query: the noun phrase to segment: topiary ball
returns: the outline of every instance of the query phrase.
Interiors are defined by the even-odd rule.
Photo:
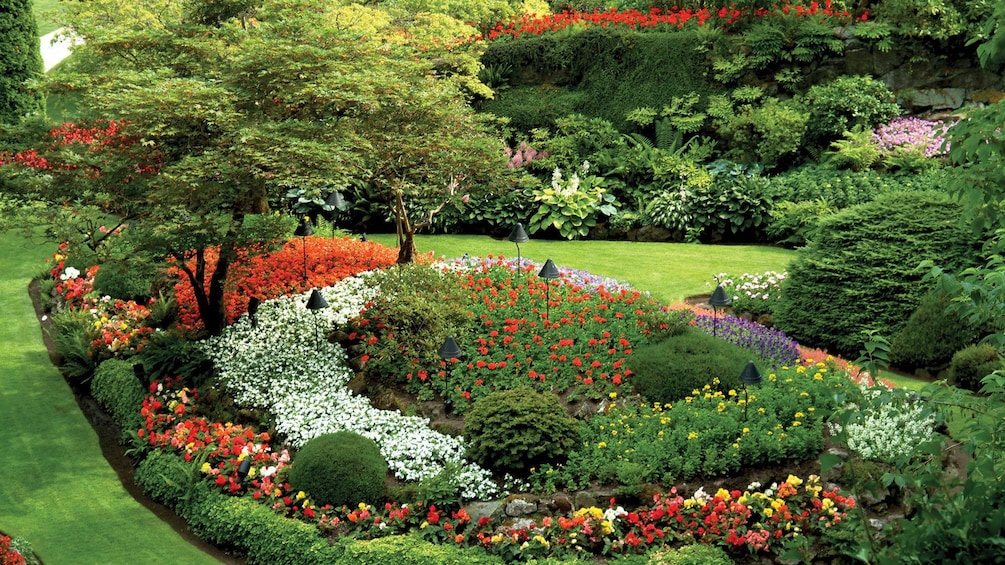
[[[672,403],[691,395],[695,389],[701,390],[706,384],[724,392],[739,387],[739,376],[750,360],[751,353],[744,348],[691,327],[687,332],[667,339],[663,342],[635,349],[628,362],[632,375],[632,385],[648,402]]]
[[[565,459],[570,449],[576,444],[578,437],[578,425],[576,419],[569,415],[559,398],[554,393],[539,393],[528,387],[520,387],[512,390],[494,392],[476,401],[467,416],[464,431],[468,444],[467,455],[474,461],[487,468],[516,475],[526,475],[529,469],[545,463],[556,463]]]
[[[973,391],[979,391],[982,385],[982,379],[997,370],[1005,369],[1005,362],[994,347],[989,344],[978,344],[964,348],[953,355],[950,366],[949,377],[949,382],[955,386]]]
[[[352,432],[344,431],[319,436],[306,442],[295,455],[289,474],[290,487],[295,491],[302,490],[318,505],[330,504],[335,507],[356,505],[361,502],[376,503],[383,497],[385,480],[389,466],[374,441]]]

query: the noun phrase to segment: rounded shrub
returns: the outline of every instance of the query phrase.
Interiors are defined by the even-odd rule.
[[[925,260],[931,260],[951,272],[960,270],[977,262],[979,248],[976,237],[958,222],[963,207],[942,192],[907,192],[887,194],[869,203],[851,207],[822,220],[816,237],[799,252],[782,287],[782,296],[774,313],[775,325],[802,345],[821,348],[842,356],[856,357],[871,330],[892,337],[901,331],[927,289],[920,284],[925,271],[918,266]]]
[[[1005,362],[995,348],[988,344],[979,344],[964,348],[953,355],[950,365],[949,380],[955,386],[977,392],[981,387],[981,380],[986,376],[997,370],[1005,369]]]
[[[917,309],[911,314],[902,331],[891,339],[890,361],[897,367],[903,369],[911,369],[922,368],[937,371],[948,366],[954,354],[979,339],[979,329],[972,326],[957,313],[948,310],[950,298],[935,292],[931,292],[924,296]]]
[[[670,337],[663,342],[635,349],[629,358],[628,365],[632,372],[632,382],[636,390],[649,402],[672,403],[691,395],[695,389],[701,389],[707,384],[718,390],[726,391],[739,387],[739,376],[750,359],[750,352],[739,346],[693,328],[681,334]]]
[[[108,412],[117,425],[124,431],[128,430],[137,431],[141,426],[142,421],[140,413],[145,393],[144,388],[136,376],[132,363],[118,359],[108,359],[100,364],[95,372],[91,385],[91,392],[96,401]]]
[[[557,463],[563,461],[577,442],[578,428],[576,419],[568,414],[560,399],[554,393],[539,393],[526,386],[514,389],[494,392],[476,401],[466,418],[464,434],[468,442],[467,456],[487,468],[516,475],[526,475],[530,468],[547,463]]]
[[[859,75],[849,75],[836,78],[830,82],[811,87],[801,99],[810,113],[808,136],[823,145],[841,137],[844,132],[852,130],[857,126],[870,130],[876,126],[887,122],[901,113],[894,94],[885,83],[869,76]]]
[[[294,457],[289,476],[289,482],[293,490],[302,490],[319,505],[330,504],[334,506],[355,505],[360,502],[377,503],[383,496],[388,465],[374,441],[352,432],[343,431],[319,436],[306,442]]]

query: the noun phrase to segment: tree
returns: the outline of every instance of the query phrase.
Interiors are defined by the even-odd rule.
[[[0,0],[0,42],[4,46],[0,53],[0,123],[15,123],[25,116],[40,110],[39,97],[28,86],[28,81],[39,78],[43,73],[43,65],[40,50],[40,43],[37,26],[31,8],[32,4],[31,0]]]
[[[460,199],[459,182],[472,182],[471,190],[484,190],[498,171],[506,170],[501,141],[485,133],[464,101],[458,78],[440,76],[424,51],[411,44],[361,34],[332,16],[332,6],[319,0],[266,0],[254,6],[246,2],[215,3],[210,0],[119,2],[115,0],[96,0],[69,6],[71,26],[85,41],[83,53],[100,61],[101,72],[69,77],[52,87],[82,90],[91,110],[120,124],[119,142],[100,145],[64,144],[56,157],[76,168],[49,184],[47,200],[57,203],[71,195],[82,203],[100,202],[119,215],[143,218],[146,250],[175,260],[194,287],[201,317],[209,333],[218,333],[224,326],[223,298],[230,264],[241,254],[262,252],[287,235],[289,226],[272,213],[290,188],[330,192],[362,181],[381,187],[402,234],[402,261],[415,256],[411,235],[424,223],[411,217],[428,217],[451,198]],[[213,264],[205,251],[217,247],[219,259]]]

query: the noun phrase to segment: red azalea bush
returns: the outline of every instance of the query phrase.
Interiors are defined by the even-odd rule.
[[[109,149],[116,153],[135,157],[135,173],[144,174],[156,173],[160,165],[155,154],[152,158],[148,150],[137,151],[139,137],[126,135],[123,131],[123,121],[98,119],[91,121],[84,120],[78,123],[68,122],[61,124],[49,131],[49,140],[45,147],[29,149],[15,153],[0,152],[0,165],[13,164],[46,171],[72,171],[80,169],[76,164],[63,162],[52,153],[62,147],[84,146],[88,152],[97,152]],[[99,169],[84,169],[85,175],[94,176],[101,174]]]
[[[237,260],[231,267],[228,286],[225,296],[227,322],[231,323],[247,310],[248,301],[252,296],[264,300],[305,292],[312,288],[322,288],[364,271],[388,267],[397,261],[397,250],[372,242],[364,242],[350,237],[328,238],[314,237],[292,239],[275,252]],[[175,297],[179,310],[179,325],[188,329],[202,328],[192,286],[187,277],[176,268],[172,268],[172,273],[181,277],[175,288]],[[216,264],[218,250],[212,249],[205,252],[208,264]],[[307,280],[304,279],[304,244],[306,240]]]
[[[560,13],[543,15],[525,14],[508,22],[498,22],[488,33],[485,39],[494,40],[509,38],[517,39],[522,35],[538,35],[555,32],[574,26],[585,27],[618,27],[632,29],[651,29],[682,28],[688,25],[704,26],[708,25],[729,26],[751,19],[769,17],[808,17],[834,20],[835,24],[851,22],[851,12],[833,9],[831,0],[825,0],[822,7],[816,0],[807,5],[784,2],[769,8],[758,8],[752,11],[745,8],[730,7],[693,9],[676,9],[665,11],[655,8],[645,13],[632,9],[620,11],[613,7],[603,12],[597,10],[587,12],[566,10]],[[864,14],[857,19],[864,21],[869,15]]]

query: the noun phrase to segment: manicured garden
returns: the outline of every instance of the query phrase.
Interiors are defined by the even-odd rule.
[[[102,407],[102,436],[117,435],[137,486],[215,548],[212,557],[259,563],[560,563],[989,562],[1000,545],[1003,398],[1000,240],[1002,83],[992,77],[1003,57],[1002,9],[937,0],[939,18],[913,9],[914,0],[729,5],[552,5],[510,2],[398,3],[368,7],[295,0],[268,0],[251,7],[194,0],[163,5],[96,0],[66,6],[61,16],[86,42],[36,92],[81,114],[60,125],[33,114],[0,128],[0,228],[23,228],[50,243],[45,269],[25,267],[38,252],[9,259],[23,289],[32,274],[57,376],[19,317],[12,353],[33,350],[29,363],[3,371],[10,428],[18,430],[9,516],[0,514],[0,527],[51,562],[66,548],[103,562],[119,558],[99,537],[63,543],[79,533],[23,506],[51,498],[67,508],[127,519],[106,529],[148,539],[155,554],[206,559],[141,511],[109,485],[54,481],[56,492],[23,498],[62,465],[108,470],[94,453],[49,449],[45,457],[21,457],[80,427],[79,408],[47,404],[72,392]],[[950,102],[898,81],[899,53],[943,53],[952,45],[953,66],[985,86]],[[955,76],[930,78],[955,93]],[[0,545],[4,560],[21,555]],[[132,561],[147,558],[129,544]]]

